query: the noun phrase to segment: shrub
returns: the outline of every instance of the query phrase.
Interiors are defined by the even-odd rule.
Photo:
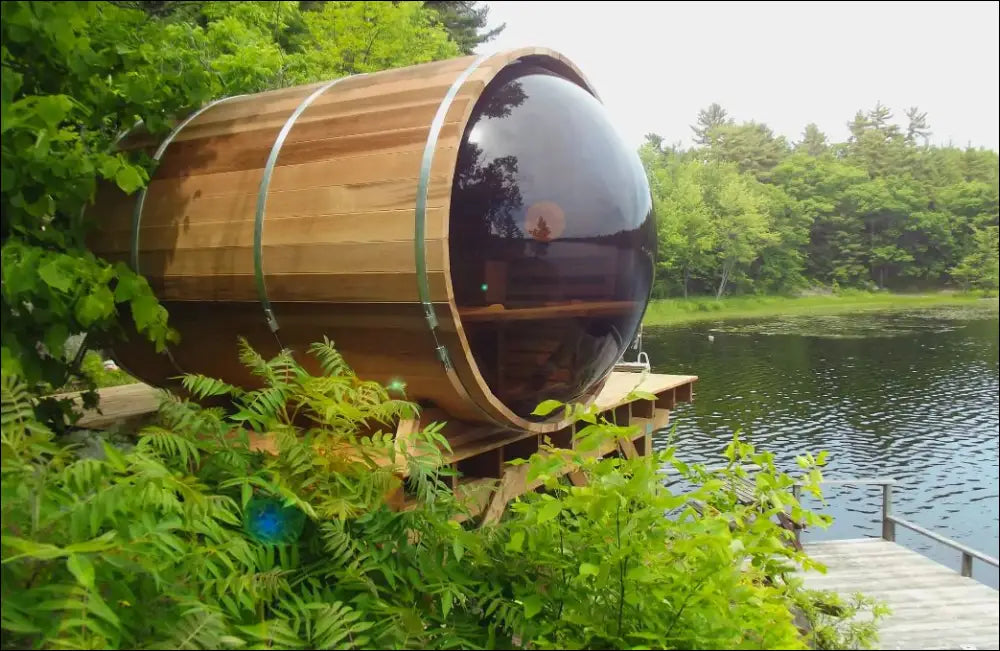
[[[426,427],[403,447],[386,430],[396,419],[415,416],[415,405],[392,398],[383,386],[358,379],[328,341],[310,348],[324,373],[314,377],[287,353],[266,361],[243,342],[240,359],[262,380],[262,388],[248,391],[196,374],[183,379],[192,400],[165,395],[158,424],[145,428],[127,452],[105,442],[99,457],[83,455],[34,419],[33,400],[20,380],[4,372],[2,420],[2,623],[4,648],[750,648],[801,648],[867,641],[871,632],[838,618],[812,633],[797,626],[794,612],[815,616],[817,600],[792,575],[811,561],[788,544],[791,534],[772,520],[780,508],[803,521],[821,525],[827,520],[803,510],[787,492],[793,478],[776,470],[770,457],[736,438],[725,448],[725,468],[716,472],[677,460],[672,449],[634,460],[593,455],[593,451],[627,431],[578,406],[570,407],[582,423],[574,451],[546,448],[514,469],[546,489],[515,500],[500,523],[480,527],[448,487],[440,458],[448,449],[439,424]],[[748,461],[757,464],[755,505],[739,505],[731,484]],[[661,472],[668,466],[693,487],[684,495],[668,487]],[[805,489],[815,491],[821,459],[805,458]],[[225,398],[236,407],[232,412],[193,403]],[[583,474],[585,485],[570,484],[563,476],[571,466]],[[258,445],[254,432],[268,432],[270,444]],[[397,498],[403,488],[411,500],[400,509]]]

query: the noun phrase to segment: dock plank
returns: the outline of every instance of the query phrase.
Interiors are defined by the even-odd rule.
[[[827,567],[826,574],[811,571],[802,575],[808,588],[834,591],[846,596],[859,592],[885,602],[893,612],[879,625],[880,649],[1000,649],[1000,592],[915,552],[881,538],[810,542],[805,545],[806,553]]]
[[[161,391],[142,382],[99,389],[100,401],[98,409],[83,409],[80,392],[53,395],[58,399],[67,398],[72,399],[81,415],[75,426],[80,428],[97,429],[105,428],[115,423],[154,413],[159,409]]]

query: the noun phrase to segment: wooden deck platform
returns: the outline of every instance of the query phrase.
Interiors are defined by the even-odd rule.
[[[804,548],[809,555],[827,566],[826,575],[811,571],[803,576],[809,588],[824,590],[833,590],[847,597],[856,592],[884,601],[893,612],[879,625],[880,649],[998,649],[1000,642],[1000,592],[896,543],[877,538],[808,542]]]
[[[444,412],[433,408],[423,410],[419,419],[401,421],[396,428],[396,441],[405,446],[410,435],[433,422],[445,422],[442,434],[448,439],[451,450],[443,461],[459,473],[452,481],[453,491],[466,497],[473,516],[482,515],[484,523],[500,517],[509,501],[539,485],[526,480],[527,465],[510,465],[509,461],[526,458],[538,451],[546,441],[559,448],[573,448],[574,425],[547,435],[508,429],[480,423],[466,423],[451,420]],[[615,371],[611,374],[595,401],[600,416],[620,426],[636,426],[634,438],[606,445],[591,456],[619,453],[629,457],[648,454],[652,449],[652,433],[668,425],[671,412],[678,403],[693,401],[696,376],[622,372]],[[158,410],[159,391],[145,383],[101,389],[100,411],[85,410],[76,426],[84,428],[104,428],[116,423],[140,418]],[[265,434],[250,436],[255,449],[273,450],[273,441]],[[633,390],[655,395],[655,400],[629,398]],[[406,497],[400,494],[390,501],[405,507]],[[573,470],[566,469],[575,482]]]

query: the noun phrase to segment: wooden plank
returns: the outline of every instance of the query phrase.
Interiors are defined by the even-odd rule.
[[[266,281],[271,301],[342,302],[381,302],[398,303],[418,301],[416,273],[371,273],[319,274],[298,273],[294,274],[268,274]],[[150,285],[162,300],[191,301],[236,301],[259,302],[259,296],[254,276],[250,274],[228,274],[224,273],[198,276],[168,276],[160,278],[150,278]],[[430,272],[427,277],[431,301],[445,301],[447,296],[445,273]]]
[[[98,410],[83,409],[79,392],[64,393],[53,396],[58,399],[68,398],[72,399],[82,414],[76,425],[76,427],[97,429],[107,427],[115,423],[151,414],[158,410],[162,393],[153,387],[142,383],[131,384],[99,389],[100,401]]]
[[[326,242],[285,244],[263,246],[261,252],[262,262],[267,276],[300,273],[312,275],[321,274],[398,273],[412,272],[416,267],[414,246],[411,239],[387,242],[358,242],[336,243]],[[139,256],[140,268],[149,276],[213,276],[221,274],[254,274],[254,253],[252,248],[239,246],[190,249],[179,252],[171,250],[144,250]],[[445,241],[428,241],[425,251],[426,268],[430,271],[445,272]]]
[[[397,210],[281,217],[267,216],[263,233],[265,247],[306,243],[348,243],[394,241],[407,234],[412,235],[414,212],[412,208]],[[143,228],[140,239],[142,251],[224,247],[243,247],[250,249],[253,245],[253,220],[246,220],[237,224],[232,220],[220,221],[212,220],[193,223],[179,223]],[[128,252],[131,241],[131,230],[121,230],[104,234],[90,246],[96,252]],[[446,207],[429,208],[426,239],[430,241],[444,239],[443,219],[447,214]]]
[[[527,308],[506,308],[501,304],[484,307],[465,308],[458,310],[463,322],[487,322],[546,319],[586,316],[600,316],[629,313],[634,309],[635,303],[631,301],[593,301],[591,302],[575,302],[563,305],[555,305]]]
[[[326,186],[268,192],[265,217],[266,223],[290,217],[331,216],[349,213],[414,210],[419,182],[412,178],[379,180],[353,184],[341,184],[332,178]],[[256,217],[258,194],[255,189],[249,192],[204,195],[189,198],[180,204],[172,196],[165,196],[165,192],[150,192],[144,205],[142,224],[144,229],[172,225],[185,226],[202,222],[253,223]],[[441,185],[428,191],[428,207],[439,208],[448,204],[451,194],[447,186]]]
[[[676,387],[689,385],[697,381],[698,376],[661,374],[653,373],[643,374],[624,372],[612,372],[595,402],[602,411],[622,405],[628,394],[634,390],[639,390],[657,395]]]
[[[834,591],[847,596],[857,591],[885,602],[893,612],[879,626],[880,648],[996,648],[1000,633],[1000,599],[997,591],[898,544],[878,539],[807,542],[805,552],[828,568],[825,574],[812,571],[802,574],[808,588]],[[989,646],[983,647],[984,641],[989,641]]]

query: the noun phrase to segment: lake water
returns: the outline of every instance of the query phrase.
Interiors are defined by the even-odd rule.
[[[646,327],[643,342],[656,372],[698,375],[694,403],[680,406],[671,417],[679,456],[685,460],[717,462],[736,428],[762,450],[773,452],[782,470],[796,471],[795,456],[803,452],[830,452],[824,476],[830,479],[892,477],[899,482],[893,494],[894,513],[995,557],[1000,555],[1000,473],[998,469],[1000,354],[997,301],[984,301],[978,305],[959,308],[934,308],[907,312],[706,322],[674,327]],[[806,532],[804,540],[880,536],[881,495],[880,488],[827,488],[823,490],[829,504],[807,503],[835,517],[830,529]],[[960,553],[897,526],[897,541],[957,569]],[[976,560],[973,576],[996,588],[998,571]],[[668,432],[656,433],[653,447],[666,445]]]

